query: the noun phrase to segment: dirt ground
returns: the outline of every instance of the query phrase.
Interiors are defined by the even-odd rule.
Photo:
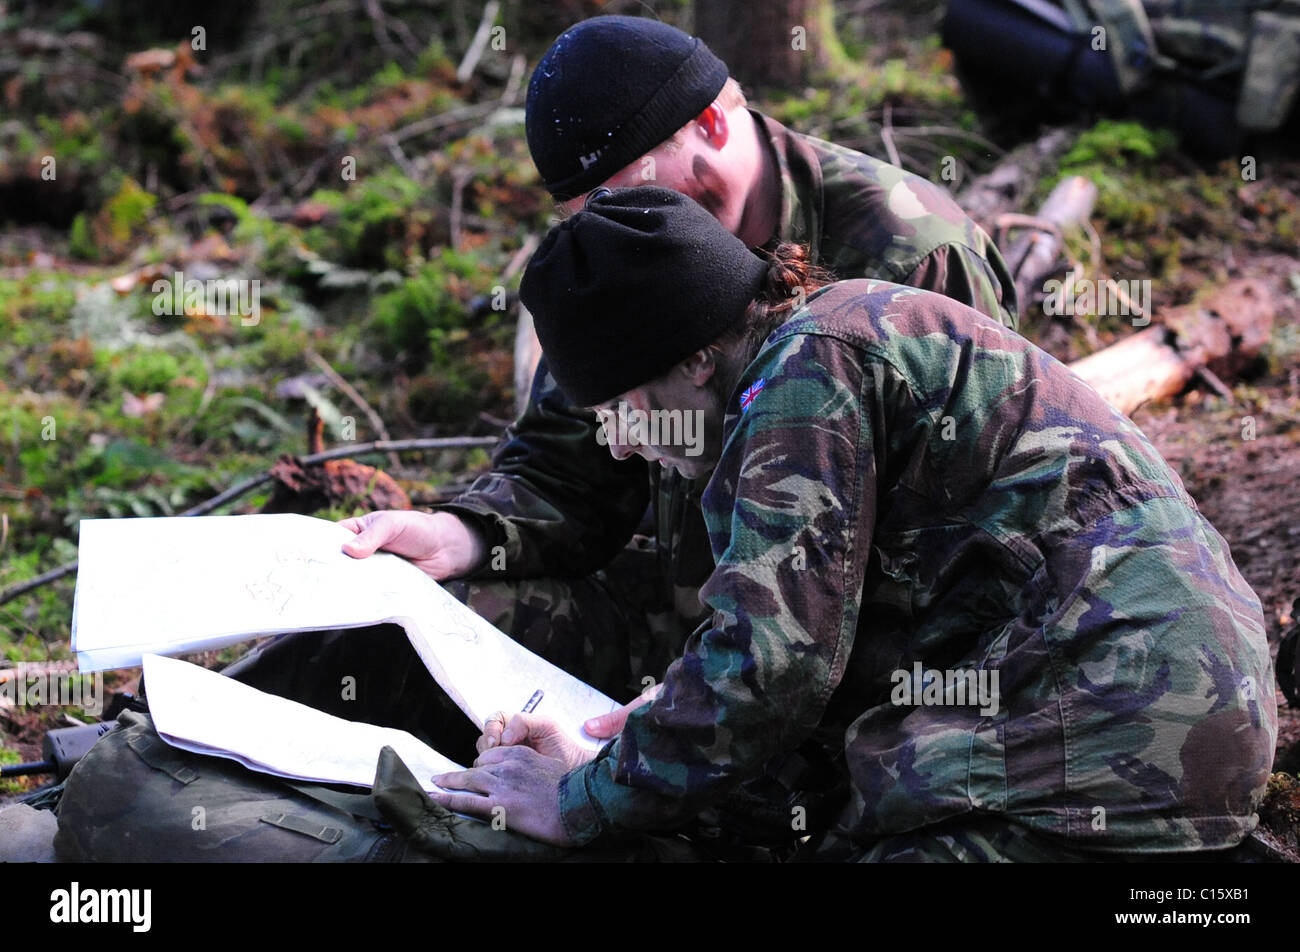
[[[1177,472],[1202,511],[1228,541],[1235,563],[1261,599],[1274,658],[1280,636],[1293,625],[1293,604],[1300,595],[1300,434],[1300,365],[1292,358],[1278,366],[1276,361],[1261,377],[1235,385],[1232,401],[1196,389],[1173,402],[1141,407],[1132,417]],[[1244,276],[1261,276],[1275,292],[1275,341],[1300,329],[1300,303],[1288,281],[1300,265],[1295,259],[1263,258],[1244,269]],[[1279,724],[1278,755],[1300,742],[1300,710],[1291,708],[1278,690]]]

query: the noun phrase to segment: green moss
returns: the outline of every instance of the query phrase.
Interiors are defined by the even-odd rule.
[[[246,202],[240,198],[222,193],[206,193],[198,197],[196,204],[200,207],[219,207],[227,209],[234,215],[239,225],[244,225],[254,218]]]
[[[1106,165],[1122,167],[1135,158],[1157,160],[1168,156],[1177,149],[1177,136],[1167,129],[1152,129],[1138,122],[1103,119],[1091,129],[1081,133],[1074,145],[1061,159],[1061,171],[1066,174],[1078,168],[1100,162]]]
[[[60,174],[74,173],[79,174],[92,173],[109,163],[112,155],[110,144],[106,136],[107,125],[102,114],[89,114],[79,111],[70,113],[57,119],[46,115],[37,116],[34,120],[41,142],[32,141],[33,151],[44,151],[56,157]]]
[[[335,212],[330,222],[308,228],[303,237],[306,246],[327,260],[351,267],[403,270],[409,256],[422,250],[421,239],[433,221],[437,200],[418,184],[394,169],[360,177],[347,191],[321,190],[313,194],[312,200],[324,204]]]
[[[156,349],[148,349],[125,355],[118,366],[113,369],[112,380],[113,384],[136,393],[145,393],[166,390],[181,373],[180,362],[172,354]]]
[[[39,588],[17,600],[0,606],[0,656],[11,662],[56,656],[67,656],[75,578],[69,577]],[[58,564],[61,557],[66,557],[70,540],[51,536],[50,532],[30,532],[25,540],[33,546],[33,550],[16,554],[9,551],[0,565],[0,589],[28,580]],[[56,539],[64,544],[56,549],[52,544]]]
[[[76,257],[90,261],[109,261],[120,257],[128,251],[131,243],[142,229],[157,201],[156,197],[143,189],[129,177],[122,177],[116,191],[95,214],[80,213],[74,220],[69,237],[69,251]]]
[[[11,794],[22,793],[25,789],[24,778],[0,779],[0,793]],[[17,751],[8,749],[0,746],[0,764],[13,764],[22,763],[23,759]]]
[[[148,214],[157,202],[156,197],[142,189],[131,178],[125,178],[116,194],[110,199],[105,208],[109,239],[121,245],[128,241],[134,231],[145,223]]]
[[[69,238],[69,251],[72,256],[84,260],[95,260],[98,255],[98,250],[90,234],[89,224],[85,212],[76,215],[71,226]]]
[[[492,273],[476,256],[445,250],[436,258],[423,266],[396,289],[375,299],[372,308],[372,326],[379,333],[379,348],[390,356],[404,354],[419,361],[432,357],[439,366],[447,366],[455,344],[464,340],[465,324],[466,305],[473,294],[486,292],[491,286]]]

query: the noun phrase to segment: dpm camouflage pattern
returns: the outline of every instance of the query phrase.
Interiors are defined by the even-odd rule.
[[[837,751],[850,792],[820,845],[828,855],[941,823],[1002,816],[1072,848],[1156,853],[1234,847],[1257,822],[1254,811],[1268,777],[1277,731],[1276,703],[1260,604],[1232,562],[1225,544],[1142,433],[1052,357],[990,320],[936,294],[879,282],[851,281],[826,287],[769,337],[738,381],[725,419],[723,454],[702,499],[717,567],[701,594],[714,613],[668,670],[661,697],[631,714],[623,734],[592,762],[566,776],[559,793],[566,827],[577,838],[680,822],[812,737]],[[918,664],[923,671],[967,671],[995,687],[995,703],[983,709],[953,693],[897,693]],[[736,396],[762,382],[744,413]]]
[[[473,608],[508,633],[525,632],[527,646],[563,667],[574,658],[584,658],[588,668],[573,671],[614,697],[627,698],[641,690],[643,677],[660,678],[688,635],[709,613],[701,607],[698,590],[714,566],[698,498],[703,485],[634,457],[618,462],[598,440],[595,415],[569,404],[541,358],[526,408],[494,457],[492,470],[444,509],[457,513],[483,532],[490,548],[500,544],[504,570],[489,563],[467,584],[454,589]],[[769,118],[753,113],[779,163],[783,197],[778,239],[808,242],[815,259],[842,277],[876,277],[937,290],[1013,327],[1017,325],[1014,284],[996,247],[939,186],[880,161],[788,130]],[[630,638],[632,657],[619,678],[606,639],[623,637],[574,620],[607,618],[604,584],[569,584],[607,567],[632,536],[653,500],[652,523],[644,528],[655,541],[653,576],[623,572],[613,581],[626,617],[641,616]],[[546,631],[549,617],[563,630]],[[591,595],[598,605],[574,604]],[[646,566],[645,555],[637,553],[636,565]]]
[[[751,110],[776,158],[783,190],[779,239],[807,244],[814,259],[840,279],[874,278],[934,291],[966,304],[1013,329],[1019,326],[1014,283],[998,250],[986,233],[963,212],[944,188],[890,164],[825,141],[792,132],[774,120]]]

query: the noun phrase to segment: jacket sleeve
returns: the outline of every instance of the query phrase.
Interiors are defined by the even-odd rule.
[[[526,407],[519,419],[507,430],[502,444],[495,453],[491,471],[480,477],[464,494],[437,508],[457,514],[483,531],[489,547],[504,546],[504,570],[493,570],[491,559],[475,576],[481,577],[585,576],[605,565],[628,541],[649,503],[649,483],[645,460],[636,455],[620,462],[598,440],[596,415],[568,402],[541,358]]]
[[[732,423],[719,465],[703,499],[717,564],[700,597],[713,609],[713,618],[690,637],[682,656],[669,667],[660,697],[632,713],[621,735],[592,761],[565,776],[559,794],[562,817],[569,834],[584,843],[603,833],[670,827],[689,818],[761,769],[770,758],[794,749],[815,730],[843,673],[857,624],[864,573],[863,559],[875,517],[875,458],[871,425],[862,403],[863,386],[874,387],[850,347],[828,338],[798,335],[750,367],[740,388],[763,382],[751,406]]]

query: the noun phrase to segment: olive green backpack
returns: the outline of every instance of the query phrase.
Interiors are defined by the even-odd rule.
[[[101,737],[69,774],[57,806],[58,829],[53,846],[60,862],[567,862],[690,861],[706,858],[681,837],[638,836],[574,851],[555,847],[473,818],[451,813],[432,801],[391,747],[385,747],[379,756],[374,787],[369,791],[297,782],[248,769],[233,760],[180,750],[160,739],[147,712],[123,711],[116,727]]]

